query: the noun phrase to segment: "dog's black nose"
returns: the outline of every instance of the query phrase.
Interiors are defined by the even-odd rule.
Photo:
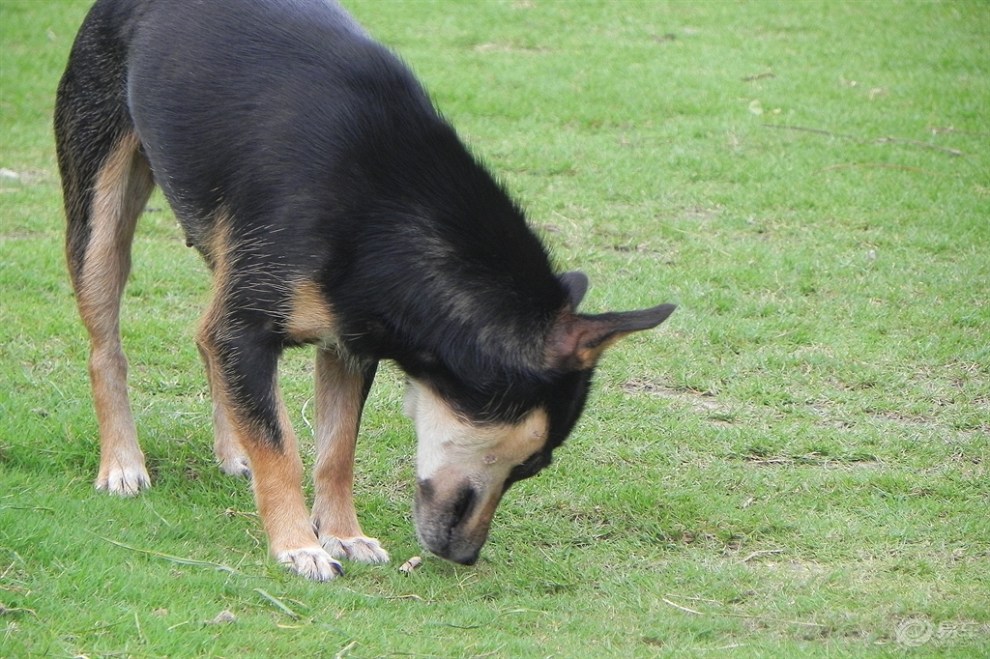
[[[465,518],[469,517],[477,499],[477,492],[470,486],[465,486],[460,490],[454,503],[451,509],[451,515],[450,526],[452,527],[461,523]]]
[[[465,554],[458,556],[457,555],[451,556],[445,556],[447,559],[460,564],[471,566],[475,564],[478,560],[480,555],[480,548],[476,548]]]

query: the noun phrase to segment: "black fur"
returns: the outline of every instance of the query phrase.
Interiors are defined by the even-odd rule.
[[[372,40],[338,7],[315,12],[309,3],[273,2],[200,3],[193,0],[98,2],[92,17],[101,21],[111,7],[130,14],[119,39],[110,52],[127,54],[127,107],[153,171],[193,245],[205,253],[217,211],[224,207],[233,219],[235,240],[243,245],[238,265],[251,281],[239,280],[231,289],[231,325],[252,329],[229,349],[243,354],[247,343],[261,342],[282,347],[292,343],[278,325],[286,302],[282,282],[301,277],[318,280],[343,323],[340,333],[343,348],[360,360],[394,359],[410,374],[430,380],[469,417],[484,421],[509,421],[551,394],[554,377],[544,371],[539,345],[568,298],[541,243],[528,226],[520,209],[462,144],[415,78],[394,54]],[[270,402],[243,380],[240,394],[274,430]]]
[[[533,475],[550,462],[550,452],[566,438],[584,407],[594,362],[551,358],[548,348],[564,314],[572,314],[585,284],[583,277],[561,279],[517,204],[461,142],[406,66],[392,52],[372,40],[340,7],[320,0],[99,0],[85,19],[59,90],[55,124],[70,226],[67,247],[73,277],[78,279],[89,237],[87,192],[101,163],[122,135],[135,131],[144,157],[190,242],[224,276],[218,296],[222,306],[209,333],[234,406],[245,411],[274,447],[283,441],[273,378],[281,350],[299,342],[288,329],[294,286],[314,282],[332,310],[336,336],[317,338],[366,372],[365,395],[378,360],[393,359],[411,376],[427,383],[473,424],[512,423],[536,407],[547,409],[550,425],[546,446],[512,471],[508,483]],[[670,311],[651,309],[654,326]]]

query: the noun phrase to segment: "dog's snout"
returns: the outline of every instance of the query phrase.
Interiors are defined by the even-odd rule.
[[[414,509],[418,536],[425,547],[439,556],[461,564],[472,565],[478,560],[481,548],[487,536],[490,519],[487,502],[489,498],[473,484],[465,480],[455,484],[423,478],[417,485],[417,494]]]

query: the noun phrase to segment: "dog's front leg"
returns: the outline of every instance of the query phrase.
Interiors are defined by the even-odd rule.
[[[286,409],[278,392],[276,379],[279,351],[262,337],[252,336],[250,329],[230,327],[221,314],[210,313],[200,335],[200,347],[212,369],[211,382],[214,399],[227,413],[226,419],[248,456],[257,506],[268,537],[271,553],[278,561],[301,575],[314,580],[325,581],[342,574],[342,567],[320,544],[313,529],[302,492],[303,467]]]
[[[376,539],[365,536],[358,522],[353,500],[353,467],[356,441],[362,410],[377,368],[377,363],[359,365],[349,364],[333,350],[320,349],[317,356],[316,371],[316,437],[317,461],[314,469],[315,499],[313,510],[313,524],[322,545],[332,556],[368,563],[388,563],[389,556]]]

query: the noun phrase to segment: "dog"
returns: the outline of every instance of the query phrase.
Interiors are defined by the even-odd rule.
[[[89,370],[100,439],[98,490],[132,496],[150,485],[131,410],[118,320],[136,223],[155,184],[162,189],[186,236],[212,271],[215,291],[196,334],[211,393],[216,456],[224,473],[249,476],[273,558],[304,577],[325,582],[343,573],[339,558],[381,564],[390,556],[359,524],[353,501],[353,458],[362,409],[381,359],[395,361],[408,378],[404,407],[417,432],[414,520],[420,544],[440,557],[464,564],[476,563],[497,506],[510,485],[542,470],[583,411],[595,367],[605,349],[623,336],[658,326],[675,308],[667,304],[632,312],[587,314],[576,311],[589,283],[581,272],[558,274],[519,206],[461,141],[402,60],[375,40],[339,6],[326,0],[98,0],[84,19],[57,90],[54,123],[67,224],[66,254],[77,305],[91,342]],[[315,345],[315,498],[310,512],[302,493],[303,466],[277,382],[277,362],[286,347]]]

